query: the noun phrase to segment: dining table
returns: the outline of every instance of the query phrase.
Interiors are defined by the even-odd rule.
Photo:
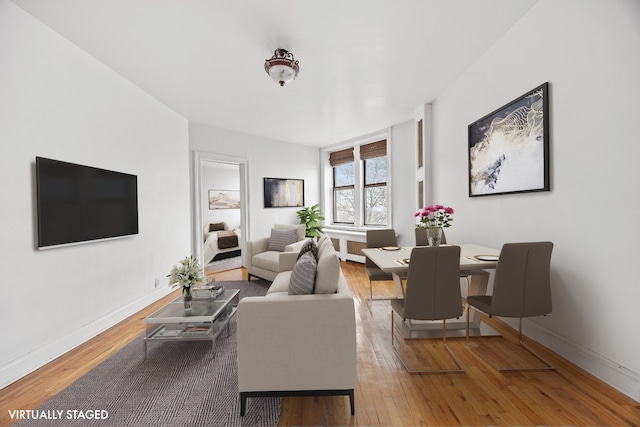
[[[486,295],[490,277],[490,271],[496,268],[500,251],[495,249],[474,244],[454,244],[461,248],[460,263],[460,279],[466,281],[466,295]],[[367,248],[361,249],[362,253],[386,273],[391,273],[395,287],[397,298],[404,298],[404,284],[403,279],[407,277],[411,252],[414,246],[390,246],[378,248]],[[442,337],[442,320],[426,321],[407,319],[399,319],[401,326],[400,331],[405,338],[431,338]],[[474,336],[487,336],[500,335],[496,330],[481,322],[483,316],[478,310],[473,310],[469,318],[470,334]],[[466,317],[470,311],[465,307],[464,313],[460,318],[447,320],[447,337],[466,336]]]

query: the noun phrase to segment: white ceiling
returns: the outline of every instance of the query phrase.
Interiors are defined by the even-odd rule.
[[[367,134],[410,119],[422,104],[432,102],[518,21],[538,0],[328,0],[315,2],[299,0],[51,0],[12,0],[19,6],[115,71],[190,121],[285,141],[314,146],[324,146]],[[277,47],[287,49],[300,61],[300,76],[285,87],[277,86],[264,71],[263,65]]]

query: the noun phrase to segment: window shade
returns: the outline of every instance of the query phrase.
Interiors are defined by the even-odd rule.
[[[330,165],[333,167],[348,163],[354,162],[354,148],[352,147],[347,149],[335,152],[330,153]]]
[[[378,157],[385,157],[387,154],[387,148],[386,140],[382,140],[375,142],[371,143],[360,146],[360,159],[365,160],[370,159]]]

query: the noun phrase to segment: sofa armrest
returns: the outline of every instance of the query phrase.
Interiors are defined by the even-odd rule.
[[[354,302],[350,295],[336,293],[323,295],[297,295],[293,296],[278,294],[265,297],[245,297],[239,303],[237,313],[237,344],[239,391],[273,391],[354,389],[356,379],[356,331]]]
[[[309,239],[303,239],[288,245],[285,248],[285,252],[295,252],[299,253],[302,247]]]
[[[250,268],[252,264],[252,258],[257,254],[264,252],[268,249],[269,242],[269,238],[261,238],[263,239],[252,240],[246,242],[245,255],[245,259],[246,267]]]
[[[299,253],[297,252],[281,252],[279,255],[279,262],[280,272],[287,271],[292,271],[295,264],[297,260]]]

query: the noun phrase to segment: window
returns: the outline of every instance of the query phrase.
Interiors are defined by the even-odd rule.
[[[354,215],[356,207],[355,200],[355,174],[354,161],[346,164],[340,165],[333,168],[334,180],[334,222],[354,224]]]
[[[387,166],[386,157],[378,157],[372,159],[364,160],[364,225],[387,225]]]
[[[331,153],[328,159],[332,169],[333,183],[333,223],[340,224],[352,224],[358,226],[385,226],[389,224],[388,209],[388,189],[387,184],[388,178],[387,139]]]
[[[334,223],[340,223],[353,224],[355,220],[355,212],[356,208],[355,197],[355,173],[354,150],[352,148],[336,152],[330,154],[330,162],[333,172],[333,213]]]
[[[382,140],[376,142],[360,146],[360,157],[363,161],[364,177],[364,225],[387,225],[387,171],[386,140]]]

